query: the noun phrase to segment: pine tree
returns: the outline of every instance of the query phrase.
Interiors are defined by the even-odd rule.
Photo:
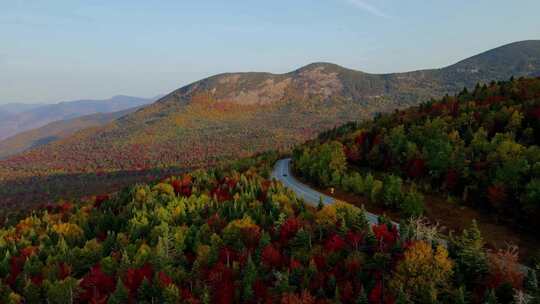
[[[257,277],[257,268],[253,261],[251,256],[249,256],[248,259],[245,271],[244,272],[242,283],[243,289],[242,296],[244,300],[244,301],[248,302],[249,300],[253,298],[254,294],[252,286],[255,281]]]
[[[455,297],[455,304],[467,304],[466,296],[466,292],[464,286],[461,286],[461,287],[457,289]]]
[[[405,293],[401,287],[396,298],[395,304],[408,304],[409,302]]]
[[[296,248],[311,249],[311,234],[303,228],[300,228],[293,239],[291,241],[291,246]]]
[[[369,304],[368,298],[365,292],[364,288],[362,288],[355,303],[356,304]]]
[[[451,252],[456,262],[459,271],[457,273],[461,275],[461,280],[466,286],[470,286],[481,279],[488,272],[487,256],[484,247],[484,242],[478,227],[476,221],[473,221],[471,227],[463,230],[462,235],[456,238],[452,238],[451,243]]]
[[[179,302],[180,298],[180,294],[178,288],[173,284],[172,284],[168,286],[163,290],[163,299],[164,303],[169,304],[175,304]]]
[[[10,272],[10,263],[11,255],[9,250],[7,250],[4,257],[0,263],[0,276],[2,277],[6,277]]]
[[[484,301],[484,304],[498,304],[498,302],[497,298],[493,289],[489,289],[486,293]]]
[[[538,291],[538,282],[536,272],[534,269],[529,269],[529,270],[526,277],[524,282],[524,286],[527,291],[532,294],[536,294]]]
[[[157,298],[156,294],[156,290],[150,281],[145,277],[142,282],[137,292],[138,292],[138,298],[141,300],[146,300],[152,303],[154,303],[156,298]]]
[[[319,196],[319,201],[317,206],[317,210],[319,211],[323,209],[324,207],[323,199],[322,196]]]
[[[46,299],[47,303],[54,304],[58,304],[73,303],[77,296],[80,290],[78,282],[74,277],[68,277],[61,281],[56,281],[52,282],[44,281],[43,285],[46,292]]]
[[[25,299],[25,303],[31,304],[34,303],[40,303],[42,302],[41,295],[41,289],[39,286],[28,280],[26,285],[24,288],[23,294]]]
[[[341,297],[339,289],[339,286],[336,286],[335,289],[334,295],[334,299],[333,303],[336,304],[341,304]]]
[[[206,286],[204,286],[204,287],[201,298],[202,298],[202,303],[205,304],[210,304],[211,302],[211,298],[209,288]]]
[[[110,296],[108,300],[108,304],[118,304],[127,303],[129,298],[129,293],[127,289],[120,278],[117,281],[116,289],[115,289],[114,293]]]

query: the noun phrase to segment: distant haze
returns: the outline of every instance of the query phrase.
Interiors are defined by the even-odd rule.
[[[15,102],[53,102],[85,98],[102,99],[119,94],[150,96],[169,91],[207,76],[223,72],[252,71],[285,72],[310,62],[325,61],[372,73],[396,72],[446,66],[470,55],[514,41],[540,38],[540,0],[421,1],[359,0],[232,1],[220,0],[192,1],[75,1],[69,0],[47,1],[21,1],[3,1],[0,5],[0,36],[3,42],[0,51],[0,103]]]
[[[76,118],[85,115],[100,113],[108,113],[121,111],[153,102],[156,99],[151,99],[128,96],[118,95],[105,100],[84,100],[68,101],[55,104],[35,106],[37,105],[15,104],[0,105],[0,140],[7,138],[20,132],[40,127],[52,122],[56,121]]]

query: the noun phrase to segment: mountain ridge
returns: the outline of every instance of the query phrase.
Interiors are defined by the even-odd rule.
[[[330,73],[338,73],[342,81],[353,80],[367,82],[384,82],[384,85],[378,84],[378,88],[387,88],[379,92],[389,92],[391,97],[401,99],[406,103],[411,103],[411,98],[394,94],[388,89],[394,82],[408,83],[431,77],[438,85],[455,81],[449,88],[444,87],[431,93],[435,93],[430,97],[439,97],[444,94],[450,89],[454,92],[466,86],[474,85],[482,78],[474,76],[484,73],[490,73],[483,81],[503,80],[511,76],[535,76],[540,75],[539,69],[540,61],[537,54],[540,53],[540,40],[525,40],[504,45],[478,54],[441,68],[415,70],[406,72],[392,73],[370,73],[348,68],[329,62],[313,62],[289,72],[278,74],[266,72],[243,72],[223,73],[211,76],[189,84],[171,92],[158,101],[162,102],[168,97],[176,97],[183,100],[191,98],[196,90],[217,90],[219,83],[228,82],[235,78],[247,83],[246,77],[253,83],[258,84],[264,81],[280,81],[294,76],[313,72],[322,69]],[[531,52],[537,55],[531,60],[523,62],[518,59],[511,58],[507,53],[517,51],[529,57]],[[511,70],[502,76],[499,71],[503,69],[502,64],[511,66]],[[349,97],[358,98],[370,97],[353,92]],[[506,59],[500,64],[494,64],[502,57]],[[527,68],[520,71],[519,67],[523,67]],[[497,67],[489,69],[492,65]]]
[[[284,74],[252,72],[218,74],[187,85],[175,90],[149,105],[100,127],[80,131],[64,139],[0,160],[0,180],[18,180],[37,175],[48,175],[51,170],[59,174],[124,171],[176,167],[204,167],[271,149],[286,149],[314,137],[320,132],[353,120],[363,120],[379,113],[393,111],[460,91],[465,87],[471,88],[478,84],[524,76],[532,76],[540,73],[540,41],[527,41],[508,45],[476,55],[444,68],[391,74],[369,74],[326,63],[313,63]],[[508,54],[525,54],[522,58]],[[473,67],[473,69],[459,69],[463,67]]]
[[[154,99],[129,96],[125,95],[117,95],[107,99],[85,99],[70,101],[63,101],[53,104],[33,105],[24,105],[22,108],[28,107],[28,110],[24,110],[8,112],[7,110],[2,115],[2,121],[0,121],[0,140],[8,138],[21,132],[30,130],[44,126],[49,123],[78,117],[96,113],[110,113],[150,103]],[[5,106],[3,107],[10,109],[18,106],[15,104]]]
[[[0,141],[0,159],[34,148],[65,138],[75,133],[80,130],[94,127],[98,127],[140,109],[142,106],[132,108],[115,112],[100,113],[96,113],[58,121],[54,121],[41,127],[21,132]]]

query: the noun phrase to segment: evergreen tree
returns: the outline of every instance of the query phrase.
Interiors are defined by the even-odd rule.
[[[368,298],[365,292],[365,290],[366,289],[362,288],[355,303],[356,304],[369,304]]]
[[[527,273],[527,275],[524,282],[524,286],[527,291],[532,294],[536,294],[538,291],[538,282],[536,272],[534,269],[529,269]]]
[[[402,288],[400,288],[398,294],[396,298],[395,304],[408,304],[411,302],[409,302],[405,293]]]
[[[467,286],[471,286],[476,282],[480,281],[488,272],[487,256],[484,247],[484,242],[476,222],[473,220],[471,227],[468,229],[464,229],[461,236],[451,239],[450,251],[456,262],[458,270],[457,272],[459,281]]]
[[[461,286],[461,287],[457,289],[455,297],[455,304],[467,304],[466,296],[466,292],[464,286]]]
[[[317,206],[317,210],[319,211],[323,209],[324,207],[323,199],[322,196],[319,196],[319,201]]]
[[[23,292],[24,297],[25,299],[25,303],[30,304],[35,303],[37,304],[42,303],[41,294],[41,287],[28,280]]]
[[[116,288],[114,292],[109,298],[107,303],[110,304],[118,304],[127,303],[129,298],[129,293],[127,289],[120,278],[117,281],[117,283]]]
[[[252,286],[255,281],[257,278],[257,268],[253,261],[251,256],[249,256],[248,259],[244,273],[242,281],[243,290],[242,293],[243,300],[247,302],[251,299],[253,298],[254,294]]]
[[[0,275],[1,277],[5,277],[9,274],[10,270],[10,263],[11,255],[9,250],[6,250],[6,252],[2,260],[1,262],[0,260]]]
[[[178,288],[174,285],[172,284],[168,286],[163,290],[163,299],[164,303],[169,304],[175,304],[179,302],[180,298],[180,294]]]
[[[311,234],[303,228],[300,228],[293,239],[291,241],[291,246],[296,248],[303,249],[311,249]]]
[[[489,289],[486,293],[483,304],[498,304],[498,302],[497,298],[493,289]]]
[[[46,291],[46,297],[47,303],[54,304],[70,304],[74,303],[79,291],[78,282],[74,277],[68,277],[62,281],[58,281],[52,282],[44,281],[43,285]]]
[[[334,295],[334,299],[333,303],[336,304],[341,304],[341,297],[339,289],[339,286],[336,286],[335,289]]]
[[[156,289],[149,280],[145,277],[142,282],[137,292],[138,294],[138,299],[142,301],[146,300],[147,301],[151,303],[155,303],[157,296],[157,291]]]

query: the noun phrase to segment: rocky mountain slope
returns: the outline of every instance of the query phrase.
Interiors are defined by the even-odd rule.
[[[478,55],[444,68],[403,73],[378,75],[347,69],[330,63],[314,63],[286,74],[252,73],[230,73],[217,75],[180,88],[152,104],[102,127],[83,130],[67,138],[0,161],[0,180],[17,185],[25,185],[36,177],[59,178],[69,175],[136,171],[175,167],[185,168],[209,165],[266,150],[287,148],[311,138],[321,131],[352,120],[361,120],[380,112],[386,112],[416,104],[449,93],[454,93],[466,87],[473,87],[479,82],[487,82],[515,77],[540,75],[540,41],[524,41],[504,46]],[[25,193],[27,187],[10,187],[17,194]],[[49,193],[54,193],[55,189],[47,188]]]

